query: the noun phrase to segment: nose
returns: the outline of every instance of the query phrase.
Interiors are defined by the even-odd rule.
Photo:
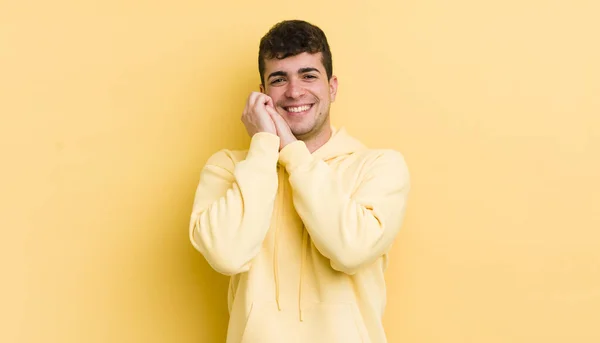
[[[288,83],[287,88],[285,94],[285,96],[289,98],[296,99],[301,97],[304,95],[305,91],[301,84],[300,85],[298,80],[290,80]]]

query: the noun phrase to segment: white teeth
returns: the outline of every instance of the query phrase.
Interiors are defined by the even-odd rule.
[[[296,113],[301,112],[308,110],[311,106],[312,105],[304,105],[306,106],[294,107],[289,107],[288,110],[290,112]]]

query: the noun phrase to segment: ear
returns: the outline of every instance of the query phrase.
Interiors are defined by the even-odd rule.
[[[336,76],[334,74],[329,81],[330,101],[333,102],[334,102],[336,97],[338,85],[338,80]]]
[[[260,84],[259,85],[260,91],[261,93],[265,93],[266,95],[265,91],[265,88],[262,83]]]

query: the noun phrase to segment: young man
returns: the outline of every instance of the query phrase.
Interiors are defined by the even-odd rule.
[[[228,303],[230,316],[226,343],[384,343],[387,339],[381,321],[386,299],[384,272],[387,266],[387,253],[403,222],[409,188],[409,174],[403,156],[397,151],[369,149],[342,129],[337,130],[330,125],[329,111],[337,93],[338,81],[332,73],[332,59],[327,40],[321,29],[303,21],[284,21],[274,26],[261,40],[259,52],[260,91],[250,94],[241,119],[251,138],[249,149],[244,151],[221,150],[210,157],[201,174],[194,201],[189,230],[191,243],[217,272],[230,276]]]

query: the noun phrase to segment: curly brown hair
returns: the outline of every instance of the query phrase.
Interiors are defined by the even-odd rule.
[[[258,60],[259,70],[261,82],[264,86],[265,59],[269,59],[276,58],[281,59],[307,52],[312,54],[322,52],[322,62],[325,68],[329,80],[333,74],[332,57],[329,45],[325,34],[320,28],[312,24],[302,20],[285,20],[274,25],[260,40]]]

